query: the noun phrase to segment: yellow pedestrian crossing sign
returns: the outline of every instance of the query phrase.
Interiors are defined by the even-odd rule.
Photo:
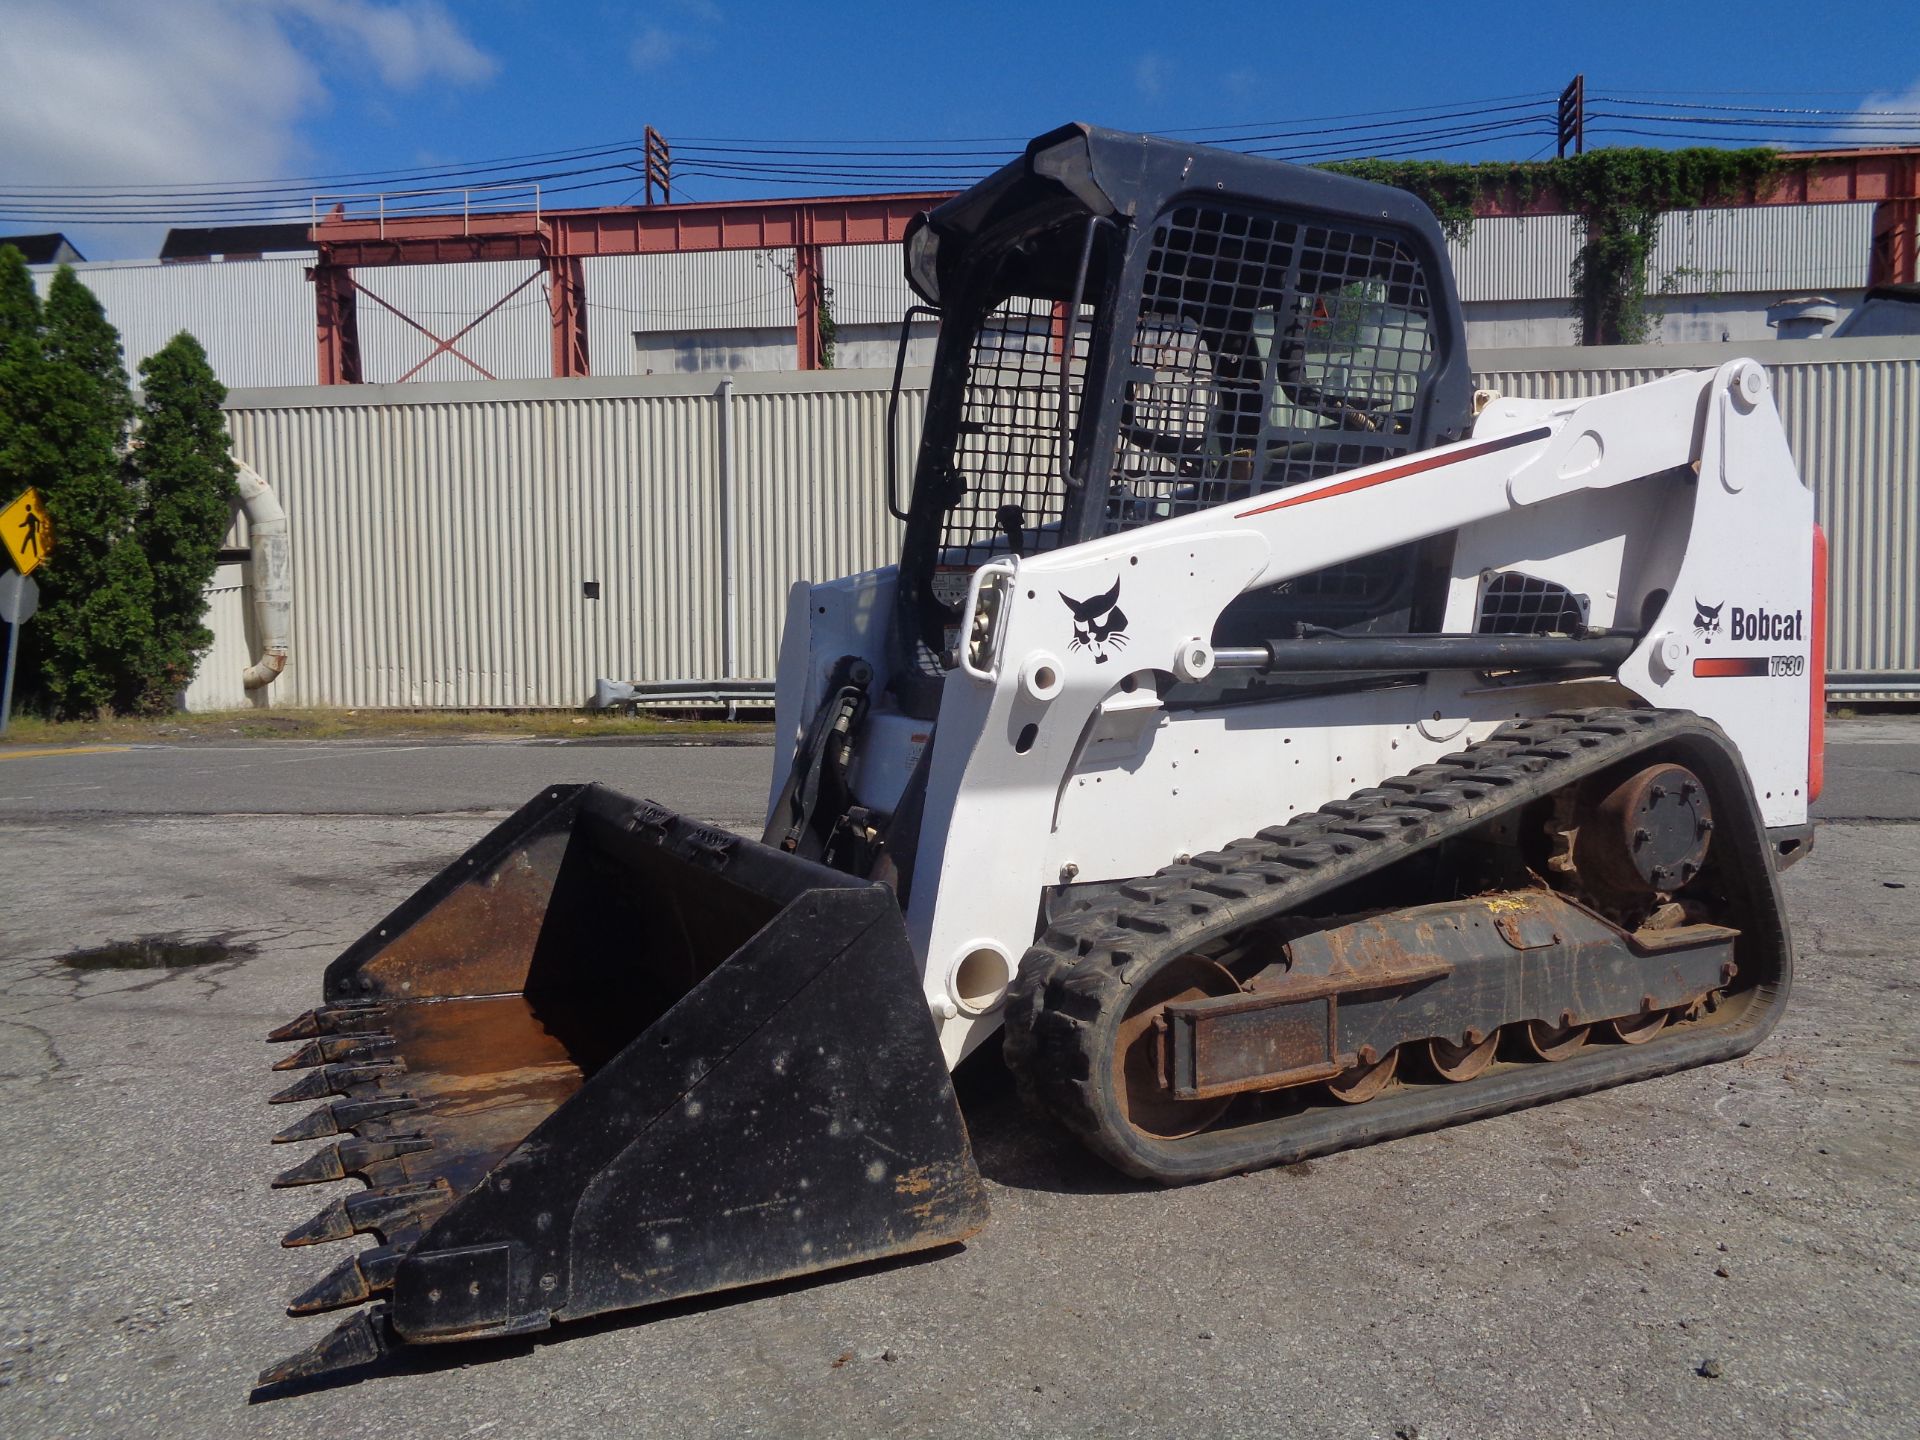
[[[0,537],[20,574],[29,575],[47,559],[53,547],[54,535],[44,502],[36,489],[30,488],[0,511]]]

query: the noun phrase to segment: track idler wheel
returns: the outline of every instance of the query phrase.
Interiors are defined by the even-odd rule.
[[[1619,1042],[1628,1045],[1643,1044],[1657,1036],[1666,1026],[1670,1017],[1670,1011],[1658,1008],[1636,1016],[1616,1018],[1606,1023],[1606,1032]]]
[[[1327,1091],[1335,1099],[1348,1104],[1360,1104],[1372,1099],[1381,1093],[1393,1079],[1397,1069],[1400,1051],[1398,1047],[1371,1063],[1362,1062],[1327,1082]]]
[[[1232,1096],[1201,1100],[1180,1100],[1169,1094],[1163,1082],[1155,1024],[1166,1005],[1237,994],[1241,986],[1223,966],[1198,954],[1187,954],[1170,961],[1139,988],[1119,1026],[1113,1060],[1115,1086],[1130,1125],[1147,1135],[1162,1139],[1184,1138],[1203,1132],[1217,1121],[1232,1103]]]
[[[1492,1064],[1498,1047],[1500,1031],[1496,1030],[1475,1042],[1470,1032],[1466,1043],[1455,1043],[1439,1037],[1426,1041],[1426,1052],[1429,1065],[1440,1078],[1450,1082],[1465,1082],[1476,1078]]]
[[[1576,1053],[1587,1043],[1592,1029],[1592,1025],[1566,1025],[1556,1026],[1536,1018],[1516,1027],[1523,1052],[1540,1061],[1551,1062],[1563,1061]]]

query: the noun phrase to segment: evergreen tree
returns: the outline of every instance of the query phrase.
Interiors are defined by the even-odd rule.
[[[131,704],[145,688],[144,670],[152,647],[151,580],[133,528],[139,502],[126,461],[126,440],[132,405],[119,339],[97,299],[64,264],[54,275],[43,310],[35,386],[21,408],[31,439],[22,449],[31,484],[39,486],[54,528],[55,553],[39,573],[43,595],[40,614],[22,636],[33,673],[58,713],[72,715]]]
[[[33,428],[28,422],[30,402],[40,389],[41,335],[42,321],[40,301],[23,255],[14,245],[0,246],[0,504],[7,504],[33,481]]]
[[[13,245],[0,246],[0,358],[10,352],[18,336],[37,335],[40,324],[40,303],[24,255]]]
[[[97,387],[95,399],[102,420],[122,432],[134,413],[120,336],[107,318],[98,298],[81,282],[71,266],[62,264],[56,271],[43,309],[45,353],[49,361],[71,363]]]
[[[125,462],[127,430],[133,407],[119,340],[97,299],[64,264],[54,276],[43,312],[42,359],[47,371],[46,404],[37,418],[45,442],[55,453],[36,482],[43,488],[59,549],[60,589],[84,592],[105,582],[107,551],[130,534],[138,503]]]
[[[204,622],[206,588],[215,573],[220,542],[229,524],[236,492],[235,469],[222,408],[226,395],[198,342],[184,331],[139,365],[143,392],[134,460],[144,498],[136,529],[152,576],[153,641],[141,703],[147,708],[165,708],[191,678],[199,658],[213,642]]]

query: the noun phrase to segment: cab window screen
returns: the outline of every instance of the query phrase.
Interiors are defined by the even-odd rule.
[[[1059,387],[1063,348],[1067,348],[1069,428],[1076,423],[1091,330],[1091,308],[1084,306],[1079,324],[1067,325],[1062,303],[1015,295],[1002,301],[982,320],[974,336],[953,452],[957,497],[946,513],[942,534],[942,564],[968,571],[1010,547],[1010,530],[1019,536],[1018,548],[1029,554],[1056,547],[1065,495],[1061,479]]]
[[[1155,221],[1141,304],[1128,353],[1106,519],[1109,533],[1380,461],[1416,446],[1413,417],[1437,366],[1430,293],[1420,266],[1394,236],[1305,222],[1248,208],[1194,204],[1175,207]],[[1335,592],[1357,596],[1366,581],[1329,577]]]

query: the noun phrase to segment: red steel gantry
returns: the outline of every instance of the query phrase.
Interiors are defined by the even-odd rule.
[[[583,260],[590,257],[731,250],[793,248],[797,341],[800,369],[820,368],[819,310],[823,294],[823,247],[900,242],[911,218],[949,198],[950,191],[800,199],[726,202],[462,215],[349,216],[337,211],[321,218],[308,234],[319,255],[310,273],[315,285],[320,384],[361,383],[356,298],[362,292],[434,340],[432,355],[456,350],[457,341],[522,287],[518,287],[451,338],[441,338],[354,282],[354,268],[480,261],[535,260],[548,283],[554,377],[586,376],[589,372]]]
[[[945,191],[780,200],[739,201],[466,215],[349,216],[337,210],[312,226],[320,384],[360,383],[362,379],[356,315],[357,295],[364,293],[435,342],[428,357],[457,350],[458,341],[533,278],[528,279],[450,338],[442,338],[354,282],[353,268],[495,260],[536,260],[548,284],[554,377],[586,376],[589,372],[583,259],[596,256],[793,248],[798,368],[821,368],[820,324],[825,246],[899,242],[911,218],[951,197]],[[1791,155],[1797,164],[1748,191],[1715,198],[1714,203],[1733,206],[1876,202],[1869,284],[1911,282],[1920,276],[1920,147],[1887,147]],[[1552,190],[1541,190],[1522,203],[1514,194],[1483,197],[1474,208],[1485,217],[1565,213],[1571,208]]]

